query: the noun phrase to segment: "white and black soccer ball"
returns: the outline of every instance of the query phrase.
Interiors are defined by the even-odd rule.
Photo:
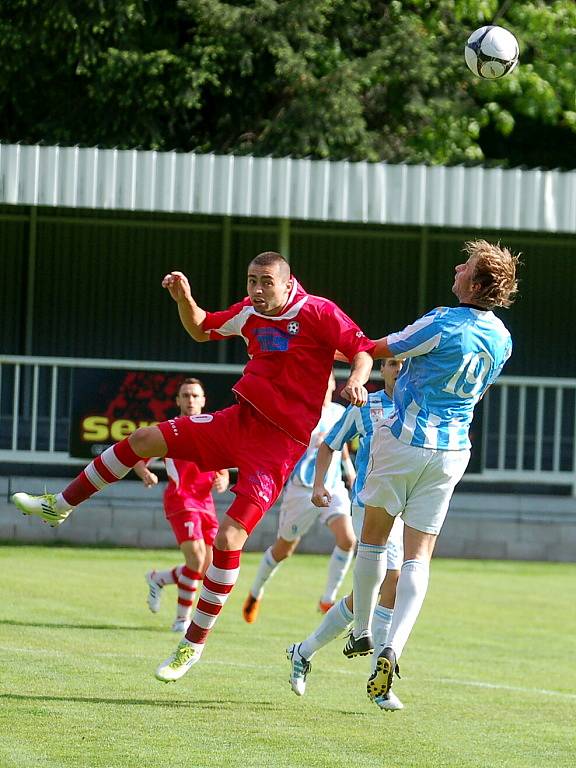
[[[467,66],[477,76],[487,79],[498,79],[512,72],[518,63],[519,55],[519,47],[515,36],[507,30],[498,26],[484,26],[471,33],[465,46],[465,58]]]

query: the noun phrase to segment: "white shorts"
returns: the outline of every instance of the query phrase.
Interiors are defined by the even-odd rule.
[[[388,538],[387,545],[387,570],[400,570],[404,559],[403,538],[404,522],[400,517],[396,517]],[[356,505],[352,505],[352,522],[354,533],[358,541],[360,541],[364,518],[364,508]]]
[[[293,541],[303,536],[312,526],[317,519],[323,524],[327,524],[335,517],[341,515],[350,516],[350,499],[346,488],[343,482],[330,491],[332,499],[329,507],[322,508],[314,506],[311,501],[312,491],[311,487],[299,485],[290,480],[286,485],[280,508],[278,536],[287,541]]]
[[[392,516],[401,515],[406,524],[420,531],[437,535],[442,527],[454,489],[464,473],[470,457],[470,450],[453,451],[422,448],[402,443],[392,435],[388,427],[382,426],[374,432],[367,476],[361,498],[364,504],[385,509]]]

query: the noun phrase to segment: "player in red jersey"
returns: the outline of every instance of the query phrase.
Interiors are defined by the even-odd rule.
[[[213,490],[222,493],[227,489],[229,481],[228,470],[202,472],[195,463],[178,459],[165,458],[168,480],[163,499],[165,515],[171,526],[185,560],[185,564],[166,570],[151,570],[146,575],[148,590],[148,606],[153,613],[159,612],[163,586],[171,584],[177,585],[177,615],[172,627],[172,631],[184,633],[189,625],[194,595],[203,576],[212,559],[212,547],[218,527],[218,521],[212,495]],[[186,378],[180,384],[176,397],[176,404],[180,411],[180,416],[193,416],[201,413],[207,401],[202,383],[197,378]],[[148,468],[146,461],[139,461],[133,469],[147,487],[152,487],[158,484],[158,476]]]
[[[141,458],[167,456],[196,462],[203,471],[238,467],[238,483],[232,489],[237,496],[221,522],[213,547],[213,561],[206,572],[199,600],[186,635],[174,653],[156,669],[156,678],[168,682],[182,677],[200,658],[208,635],[238,577],[241,552],[251,531],[276,499],[296,463],[308,444],[310,435],[318,421],[335,354],[338,350],[351,364],[351,373],[341,394],[353,404],[362,405],[368,400],[364,385],[371,373],[374,344],[338,306],[328,299],[307,294],[292,275],[285,259],[276,252],[261,253],[248,264],[247,297],[224,311],[208,313],[193,299],[188,280],[180,271],[167,274],[162,283],[177,304],[181,323],[198,343],[238,335],[246,341],[249,360],[239,381],[233,387],[238,403],[213,414],[178,418],[140,429],[102,453],[61,493],[36,496],[17,492],[12,499],[21,511],[41,517],[54,526],[64,521],[72,509],[108,484],[123,478]]]

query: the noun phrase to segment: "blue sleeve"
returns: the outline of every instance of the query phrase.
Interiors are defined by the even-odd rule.
[[[443,307],[432,311],[423,316],[399,332],[387,335],[387,346],[395,357],[411,357],[425,354],[436,348],[442,339],[442,318],[447,310]]]
[[[359,430],[357,420],[357,416],[360,412],[358,407],[350,405],[325,437],[324,441],[332,450],[341,451],[344,445],[358,434]]]

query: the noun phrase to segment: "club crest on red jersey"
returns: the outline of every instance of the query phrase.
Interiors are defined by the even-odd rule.
[[[287,328],[288,333],[292,335],[296,335],[299,332],[300,324],[298,321],[292,321],[288,323]]]

